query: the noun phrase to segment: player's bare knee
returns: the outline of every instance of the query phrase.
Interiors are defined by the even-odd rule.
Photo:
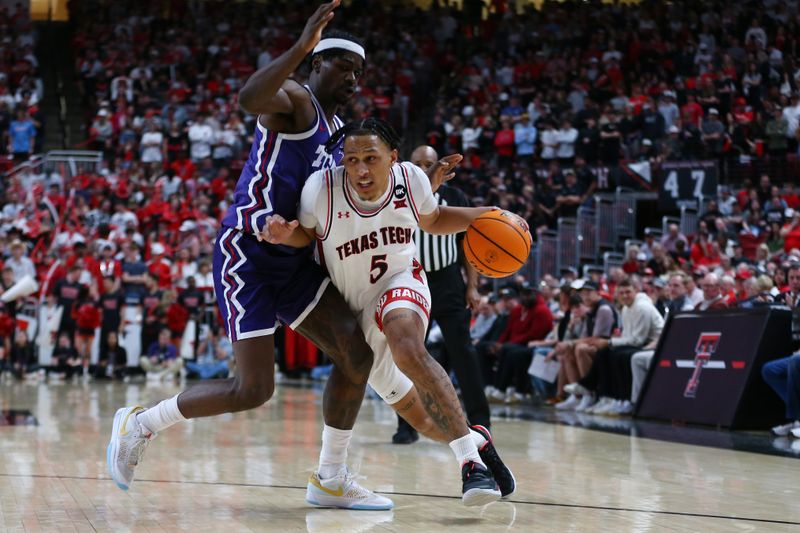
[[[234,410],[238,411],[252,409],[260,406],[267,402],[272,396],[274,392],[274,382],[270,380],[253,381],[243,382],[236,380],[232,384],[231,391],[232,399],[234,406]]]
[[[347,318],[340,326],[335,333],[336,337],[336,353],[329,354],[338,368],[354,382],[366,382],[373,363],[373,353],[366,341],[364,335],[357,322],[353,319]]]
[[[373,364],[373,360],[374,356],[372,350],[365,340],[363,332],[356,325],[356,329],[352,334],[349,353],[348,354],[349,362],[356,377],[367,379]]]

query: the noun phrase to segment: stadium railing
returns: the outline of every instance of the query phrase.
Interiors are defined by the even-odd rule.
[[[595,230],[596,218],[596,210],[586,207],[579,207],[577,214],[577,233],[576,237],[577,253],[578,262],[590,261],[594,261],[597,256],[598,251],[597,240],[597,234]]]
[[[559,218],[557,222],[557,272],[565,268],[578,266],[577,223],[575,218]]]

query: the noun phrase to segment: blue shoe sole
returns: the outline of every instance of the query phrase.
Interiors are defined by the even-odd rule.
[[[107,465],[110,477],[112,474],[111,456],[112,450],[112,446],[111,441],[107,447]],[[114,483],[122,490],[126,491],[130,488],[126,486],[116,482]],[[112,478],[113,480],[113,475]]]
[[[112,461],[112,451],[114,439],[114,436],[118,430],[118,428],[116,424],[117,420],[117,416],[115,412],[114,423],[112,427],[112,437],[107,447],[107,466],[109,474],[112,479],[114,478],[113,474]],[[115,483],[120,490],[128,491],[129,487],[125,485],[115,481]]]

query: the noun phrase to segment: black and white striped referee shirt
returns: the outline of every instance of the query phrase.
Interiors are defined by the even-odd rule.
[[[464,234],[450,235],[431,235],[417,228],[414,239],[417,246],[417,257],[426,272],[437,271],[458,262],[459,242]],[[442,184],[434,195],[439,205],[458,207],[470,207],[469,201],[463,192],[451,186]]]

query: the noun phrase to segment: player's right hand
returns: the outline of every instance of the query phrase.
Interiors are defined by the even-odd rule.
[[[442,184],[452,179],[455,175],[455,170],[458,165],[463,159],[463,155],[459,154],[451,154],[440,159],[431,166],[426,172],[431,183],[431,190],[435,193]]]
[[[304,49],[307,54],[312,52],[321,39],[323,30],[334,16],[334,9],[340,5],[341,0],[334,0],[321,5],[308,20],[306,25],[298,41],[298,45]]]
[[[265,241],[271,244],[283,244],[287,242],[294,230],[299,225],[299,221],[295,220],[288,222],[281,216],[277,214],[267,216],[264,227],[256,235],[257,241]]]

